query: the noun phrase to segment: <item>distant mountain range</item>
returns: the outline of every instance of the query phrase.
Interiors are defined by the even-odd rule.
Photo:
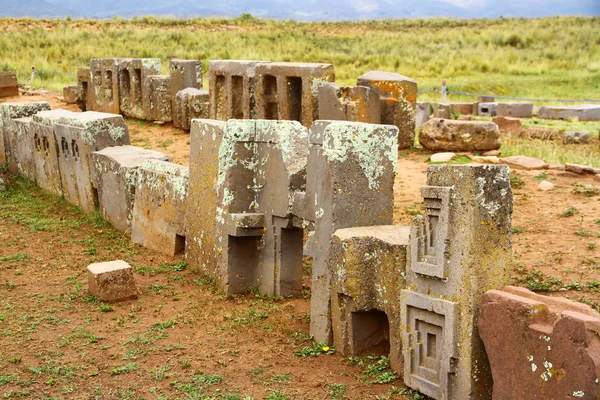
[[[109,18],[116,15],[126,17],[150,15],[159,16],[192,17],[234,17],[244,13],[249,13],[256,17],[318,21],[323,20],[352,20],[398,18],[453,17],[462,18],[533,17],[538,17],[558,15],[600,15],[600,0],[507,0],[503,1],[485,0],[307,0],[219,0],[215,1],[197,0],[173,0],[169,2],[162,0],[106,0],[102,1],[64,0],[0,0],[0,17],[30,17],[34,18],[51,17],[76,17]]]

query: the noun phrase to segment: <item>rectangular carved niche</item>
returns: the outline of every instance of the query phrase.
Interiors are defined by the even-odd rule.
[[[416,273],[430,277],[443,279],[447,278],[446,261],[446,256],[450,218],[450,201],[453,188],[447,187],[426,186],[421,189],[425,205],[425,215],[417,220],[411,230],[411,269]]]
[[[421,392],[434,399],[447,399],[451,397],[449,382],[449,376],[455,373],[454,369],[457,356],[456,335],[456,325],[458,321],[458,303],[431,297],[403,289],[401,297],[401,309],[404,361],[404,380],[406,385]]]

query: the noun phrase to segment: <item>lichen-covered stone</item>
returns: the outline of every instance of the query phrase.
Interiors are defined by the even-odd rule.
[[[99,212],[113,227],[122,232],[130,233],[133,206],[134,202],[138,168],[144,161],[152,159],[166,161],[170,161],[170,157],[162,153],[133,146],[124,146],[108,147],[96,152],[91,153],[92,169],[92,180],[97,192]]]
[[[390,362],[395,371],[401,371],[403,363],[401,350],[400,323],[400,292],[405,286],[404,278],[408,254],[410,228],[401,226],[374,226],[341,229],[334,232],[327,262],[331,280],[332,301],[331,312],[334,342],[337,351],[346,356],[363,354],[383,345],[389,343]]]
[[[79,86],[65,86],[63,89],[63,98],[66,104],[75,104],[80,97],[79,88]]]
[[[170,70],[169,91],[171,95],[171,109],[173,113],[172,118],[175,126],[178,127],[182,126],[177,113],[176,94],[182,90],[187,88],[202,89],[202,65],[199,60],[190,60],[172,59],[170,62]]]
[[[118,78],[119,84],[119,101],[121,114],[125,116],[144,120],[149,119],[146,113],[150,108],[150,103],[151,95],[144,91],[149,89],[144,83],[148,76],[159,75],[161,70],[161,60],[156,58],[121,59],[119,66],[119,74]]]
[[[435,118],[430,120],[422,126],[419,136],[419,142],[424,148],[435,152],[446,151],[457,152],[498,150],[501,145],[499,130],[495,123],[484,121],[470,121],[441,119]]]
[[[105,59],[92,59],[90,62],[90,75],[91,93],[94,97],[93,102],[93,111],[116,114],[120,114],[119,89],[119,65],[121,60],[116,58],[109,58]]]
[[[600,120],[600,105],[587,104],[589,105],[558,106],[544,106],[539,108],[538,115],[540,118],[555,119],[567,120],[571,118],[576,118],[581,121],[596,121]]]
[[[209,117],[209,94],[206,90],[191,88],[187,88],[180,91],[176,94],[176,111],[177,117],[174,121],[174,125],[185,130],[191,130],[191,119],[205,119]]]
[[[144,84],[146,87],[144,91],[147,98],[144,102],[145,107],[147,107],[144,113],[146,117],[149,121],[157,121],[168,122],[172,120],[172,98],[170,76],[156,75],[151,75],[146,78]]]
[[[83,111],[94,111],[94,106],[95,96],[93,91],[91,75],[91,67],[80,67],[77,71],[77,77],[78,95],[77,104],[79,108]]]
[[[485,291],[504,287],[509,279],[511,267],[511,233],[512,199],[508,167],[484,165],[457,165],[451,166],[435,165],[428,168],[427,185],[422,190],[425,203],[425,215],[416,218],[411,228],[411,254],[406,276],[407,287],[401,295],[404,362],[404,380],[406,385],[436,399],[489,399],[492,391],[492,380],[486,355],[476,325],[481,296]]]
[[[66,200],[72,204],[79,206],[86,214],[96,211],[97,199],[92,180],[92,171],[91,152],[109,147],[129,144],[129,135],[127,126],[124,121],[122,116],[118,115],[96,112],[84,112],[60,117],[54,128],[57,144],[59,148],[59,166],[61,177],[61,186]]]
[[[379,92],[381,104],[381,123],[386,124],[395,125],[399,129],[398,145],[400,149],[407,149],[414,146],[416,113],[416,105],[418,90],[416,81],[408,77],[395,73],[376,71],[369,71],[358,78],[357,85],[371,87]]]
[[[16,149],[13,145],[17,134],[17,126],[15,122],[16,119],[31,117],[41,111],[50,110],[50,104],[44,101],[43,102],[21,103],[16,103],[12,102],[4,103],[0,106],[0,133],[2,137],[0,141],[0,163],[7,163],[10,173],[18,173]]]
[[[561,298],[538,295],[525,289],[508,286],[502,290],[490,290],[483,295],[478,324],[480,333],[490,362],[493,378],[493,400],[526,399],[597,399],[600,392],[600,315],[589,306]]]
[[[497,103],[496,111],[496,115],[501,116],[505,116],[519,118],[532,118],[534,104],[530,102],[507,102],[505,103]]]
[[[306,191],[303,195],[298,194],[294,198],[303,199],[304,208],[294,212],[305,220],[314,222],[316,243],[314,250],[311,305],[311,333],[317,341],[331,341],[330,296],[330,276],[327,266],[327,258],[331,243],[332,234],[338,229],[360,226],[387,225],[392,224],[393,198],[393,183],[397,164],[398,132],[397,127],[353,122],[331,121],[317,121],[313,125],[309,134],[310,147],[308,159]]]
[[[169,255],[182,254],[185,248],[185,209],[189,178],[189,168],[169,162],[156,160],[145,160],[138,168],[138,174],[132,216],[131,229],[132,233],[131,238],[133,242],[161,253]]]

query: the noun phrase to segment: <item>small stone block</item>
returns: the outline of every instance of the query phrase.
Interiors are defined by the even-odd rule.
[[[138,294],[131,266],[124,261],[120,260],[105,262],[91,264],[87,267],[88,271],[88,279],[89,291],[99,300],[105,302],[114,302],[124,300],[137,298]]]
[[[261,236],[265,233],[265,221],[264,214],[260,213],[237,213],[235,214],[229,214],[229,223],[227,227],[227,234],[231,236],[238,237]]]

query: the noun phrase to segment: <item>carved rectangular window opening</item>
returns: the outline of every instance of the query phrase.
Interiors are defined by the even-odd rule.
[[[425,208],[425,215],[417,220],[413,225],[411,231],[411,269],[416,273],[430,277],[443,279],[447,278],[446,255],[449,240],[448,236],[450,220],[450,203],[452,192],[452,188],[448,187],[441,187],[427,186],[422,188],[422,194],[424,198]]]

